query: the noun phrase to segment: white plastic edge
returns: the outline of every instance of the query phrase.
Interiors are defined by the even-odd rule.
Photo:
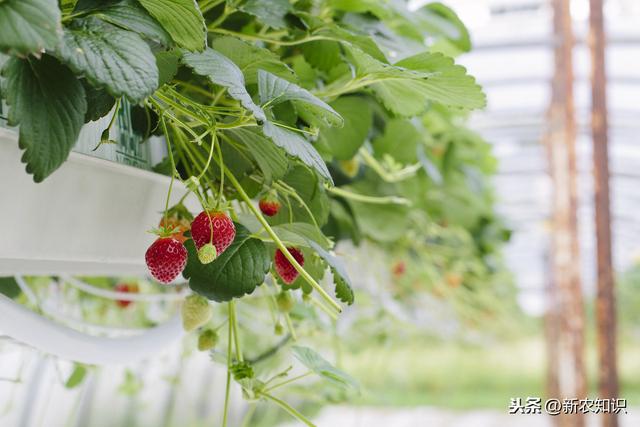
[[[0,293],[0,332],[22,343],[41,351],[67,360],[94,365],[107,365],[128,364],[155,357],[180,339],[183,334],[180,318],[176,316],[169,321],[159,326],[152,328],[141,334],[136,336],[117,338],[107,338],[88,335],[67,327],[56,324],[8,298]]]

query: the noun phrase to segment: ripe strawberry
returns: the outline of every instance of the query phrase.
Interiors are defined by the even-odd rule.
[[[259,207],[263,214],[267,216],[271,217],[275,215],[279,212],[281,205],[277,198],[274,194],[270,193],[260,199],[259,203]]]
[[[203,211],[195,218],[191,224],[191,235],[198,250],[208,243],[213,243],[217,252],[217,256],[221,255],[233,241],[235,237],[235,227],[232,220],[228,216],[222,212],[216,211]]]
[[[278,274],[286,284],[291,284],[298,277],[299,273],[280,250],[278,249],[275,254],[274,261],[275,269]],[[302,253],[299,249],[292,247],[286,248],[293,257],[301,266],[304,265],[304,257]]]
[[[164,217],[162,217],[159,223],[159,228],[172,229],[172,233],[171,236],[177,240],[183,243],[189,238],[185,236],[184,237],[184,233],[190,229],[190,223],[188,219],[174,214],[173,215],[168,216],[166,223]]]
[[[138,288],[137,284],[127,283],[120,283],[116,285],[114,290],[118,292],[129,293],[138,293]],[[121,300],[116,300],[116,304],[121,308],[125,308],[130,305],[133,301],[125,299],[119,299]]]
[[[172,237],[159,237],[147,250],[145,254],[145,260],[152,276],[160,282],[166,284],[172,281],[182,272],[186,265],[187,259],[187,251],[182,242]]]

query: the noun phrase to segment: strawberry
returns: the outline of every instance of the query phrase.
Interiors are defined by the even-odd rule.
[[[202,296],[196,294],[192,294],[185,298],[185,300],[182,306],[181,312],[184,330],[188,332],[192,331],[206,324],[211,319],[213,312],[208,300]]]
[[[281,205],[277,198],[276,194],[270,193],[260,199],[259,203],[259,207],[263,214],[269,217],[271,217],[275,215],[279,212]]]
[[[406,271],[406,265],[404,261],[400,260],[394,264],[392,271],[394,276],[399,277],[403,276]]]
[[[172,230],[172,237],[179,241],[183,243],[189,238],[184,236],[184,232],[188,231],[190,228],[190,224],[188,219],[174,214],[167,217],[166,222],[164,216],[159,223],[159,227]]]
[[[275,254],[274,261],[275,269],[278,274],[286,284],[291,284],[298,277],[299,273],[280,250],[278,249]],[[293,257],[301,266],[304,265],[304,257],[302,253],[299,249],[292,247],[286,248]]]
[[[218,340],[218,336],[215,330],[210,329],[206,329],[199,335],[198,340],[197,347],[199,351],[206,351],[212,349],[217,344]]]
[[[228,216],[222,212],[216,211],[203,211],[195,218],[191,224],[191,235],[198,250],[208,243],[212,243],[215,247],[218,256],[222,254],[234,240],[235,236],[235,227],[232,220]]]
[[[115,287],[115,291],[119,292],[128,293],[138,293],[138,288],[137,284],[127,283],[118,283]],[[116,300],[116,304],[121,308],[125,308],[133,302],[130,300],[124,299],[120,299]]]
[[[147,250],[145,254],[145,261],[153,277],[162,283],[167,284],[176,278],[182,272],[186,265],[187,259],[187,251],[182,242],[172,237],[159,237]]]
[[[284,313],[287,313],[291,311],[295,303],[295,302],[288,292],[283,291],[279,293],[276,297],[277,307],[278,305],[278,310]]]

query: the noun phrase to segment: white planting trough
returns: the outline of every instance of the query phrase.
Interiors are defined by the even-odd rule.
[[[0,128],[0,265],[0,276],[72,274],[79,275],[147,275],[143,254],[155,237],[146,231],[157,226],[161,217],[170,180],[168,177],[145,170],[75,152],[79,150],[86,151],[100,138],[87,138],[79,143],[66,162],[42,183],[34,183],[31,176],[26,173],[20,160],[22,153],[18,147],[16,130]],[[150,152],[156,152],[158,161],[166,151],[160,138],[147,142]],[[186,190],[179,182],[175,182],[171,202],[177,202]],[[94,125],[87,131],[99,134],[100,126]],[[114,146],[106,145],[97,150],[113,150]]]

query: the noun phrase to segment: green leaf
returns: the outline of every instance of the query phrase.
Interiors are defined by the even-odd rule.
[[[288,160],[283,150],[261,135],[248,129],[239,128],[225,131],[231,138],[247,147],[249,153],[254,159],[263,173],[266,183],[270,183],[283,177],[286,173],[288,169]]]
[[[169,46],[173,43],[171,37],[165,30],[156,19],[151,16],[136,0],[122,0],[115,3],[107,4],[92,12],[92,15],[121,28],[135,32],[151,40],[159,43],[165,46]]]
[[[76,387],[81,384],[86,376],[87,372],[87,368],[83,365],[79,364],[75,364],[74,370],[73,371],[67,380],[65,384],[65,388],[72,389]]]
[[[322,36],[339,42],[345,46],[353,46],[358,49],[361,50],[373,58],[383,63],[387,63],[387,59],[376,43],[371,37],[354,33],[343,28],[333,25],[335,26],[324,26],[312,32],[312,36]]]
[[[296,359],[309,369],[324,378],[342,387],[358,390],[359,386],[357,381],[346,373],[332,365],[315,351],[307,347],[295,345],[297,346],[292,346],[292,350]]]
[[[267,120],[262,127],[263,133],[273,141],[278,146],[284,149],[290,155],[299,159],[307,165],[313,168],[323,177],[328,181],[333,183],[332,178],[323,159],[310,141],[307,140],[298,133],[278,126]]]
[[[83,74],[94,86],[100,87],[104,86],[109,93],[115,97],[125,96],[135,103],[152,94],[158,86],[158,71],[154,55],[145,41],[137,34],[100,21],[94,18],[74,21],[78,24],[72,28],[65,29],[64,40],[56,54],[77,73]]]
[[[252,113],[258,122],[262,122],[266,121],[266,116],[261,108],[254,103],[245,86],[244,76],[240,68],[224,55],[208,47],[203,53],[196,53],[184,52],[182,58],[183,63],[193,69],[195,73],[206,77],[213,83],[227,88],[229,95],[240,102],[244,107]]]
[[[335,291],[337,299],[338,298],[343,302],[349,305],[353,304],[354,300],[354,294],[351,285],[351,281],[345,267],[341,260],[322,248],[315,241],[309,241],[310,245],[321,258],[325,260],[330,267],[334,277],[334,281],[336,286]]]
[[[328,72],[338,65],[343,61],[341,55],[340,45],[338,42],[329,40],[319,40],[302,44],[301,46],[304,57],[309,64],[318,69]]]
[[[177,45],[191,51],[201,51],[205,49],[206,45],[206,26],[201,12],[195,0],[138,0],[147,11],[160,23],[173,39]]]
[[[453,59],[439,53],[431,53],[425,52],[402,60],[396,63],[395,66],[424,73],[432,73],[429,78],[420,80],[419,91],[427,96],[430,100],[435,101],[447,106],[457,107],[467,109],[483,108],[486,104],[486,97],[482,90],[481,86],[476,83],[475,78],[467,74],[465,67],[455,64]]]
[[[13,299],[17,297],[17,296],[21,294],[21,290],[17,282],[14,277],[0,277],[0,294],[2,294],[9,298]]]
[[[167,51],[162,51],[155,53],[156,63],[159,73],[159,88],[165,84],[170,82],[177,73],[181,54],[175,50],[171,50]]]
[[[284,19],[285,15],[292,9],[289,0],[249,0],[238,8],[241,10],[256,17],[261,22],[271,27],[278,29],[286,27],[286,23]]]
[[[352,61],[356,65],[358,77],[377,81],[370,86],[377,98],[381,100],[385,107],[394,113],[403,116],[414,116],[425,112],[429,106],[428,101],[433,101],[448,106],[466,109],[483,108],[486,103],[486,98],[480,87],[472,76],[467,75],[464,67],[454,64],[454,60],[439,53],[422,53],[402,60],[392,66],[378,61],[369,55],[358,49],[352,47],[348,49]]]
[[[263,242],[257,239],[252,238],[248,230],[240,224],[236,223],[236,235],[232,244],[217,258],[210,264],[202,265],[198,259],[195,245],[191,239],[184,242],[188,252],[188,262],[183,274],[185,278],[189,279],[189,285],[192,290],[211,300],[218,302],[228,301],[253,292],[257,286],[263,283],[266,274],[270,268],[271,260]]]
[[[82,82],[85,92],[87,104],[87,111],[84,118],[85,123],[97,120],[103,117],[109,113],[115,104],[115,98],[112,96],[105,90],[101,88],[96,88],[83,79]]]
[[[258,81],[260,101],[263,106],[267,103],[273,105],[290,100],[297,108],[301,108],[309,113],[322,119],[327,123],[333,125],[343,125],[342,117],[330,106],[307,91],[307,90],[263,70],[258,70]]]
[[[6,80],[3,92],[9,108],[8,122],[12,126],[20,125],[19,132],[19,147],[25,150],[21,161],[26,163],[27,172],[34,175],[34,181],[40,182],[60,166],[67,158],[78,137],[87,109],[84,88],[71,71],[52,57],[44,55],[41,60],[30,59],[26,60],[11,58],[5,65],[3,75]]]
[[[330,150],[335,157],[340,160],[347,160],[352,158],[358,151],[366,139],[373,122],[373,112],[370,104],[365,98],[353,96],[339,98],[331,103],[331,106],[343,117],[344,121],[343,127],[339,128],[325,126],[320,129],[320,139]]]
[[[432,2],[417,11],[416,18],[420,26],[433,36],[442,36],[463,52],[468,52],[471,48],[471,43],[469,33],[466,27],[453,10],[439,2]]]
[[[280,60],[280,57],[273,52],[269,50],[230,36],[217,37],[211,42],[211,47],[225,56],[235,63],[242,70],[247,85],[255,84],[258,80],[258,70],[262,69],[287,80],[293,81],[297,78],[290,68]]]
[[[410,120],[404,119],[396,118],[391,119],[386,122],[383,134],[373,140],[372,144],[376,157],[383,158],[384,155],[389,155],[399,162],[405,164],[415,163],[417,160],[417,146],[423,137]]]
[[[46,50],[51,50],[55,48],[61,35],[61,14],[56,0],[2,0],[0,4],[0,52],[16,53],[23,55],[31,53],[38,55]]]

